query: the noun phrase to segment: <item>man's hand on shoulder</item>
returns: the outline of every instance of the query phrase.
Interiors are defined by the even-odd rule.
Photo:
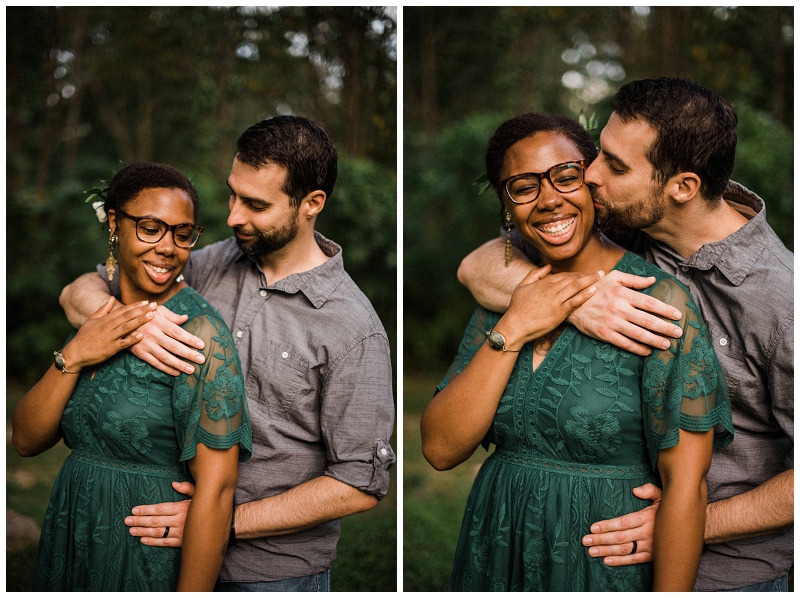
[[[664,319],[677,320],[681,317],[680,311],[673,307],[635,289],[644,289],[655,283],[655,277],[642,277],[614,270],[607,274],[596,284],[597,290],[594,296],[581,305],[568,317],[568,321],[588,336],[611,343],[622,349],[641,356],[648,356],[651,352],[651,347],[658,349],[667,349],[670,345],[669,337],[679,338],[682,333],[681,328]]]
[[[178,315],[163,306],[159,306],[156,311],[156,316],[149,322],[141,327],[139,331],[144,337],[130,349],[133,354],[160,371],[173,376],[177,376],[184,372],[191,375],[195,369],[190,362],[201,364],[205,361],[205,357],[198,351],[204,348],[204,342],[179,326],[188,320],[187,315]]]

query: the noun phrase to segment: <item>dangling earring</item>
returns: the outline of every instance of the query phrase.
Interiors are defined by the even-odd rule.
[[[109,239],[108,245],[109,251],[109,255],[106,261],[106,267],[108,275],[108,280],[113,281],[114,272],[116,268],[116,261],[113,254],[113,250],[117,247],[118,241],[118,236],[113,232]]]
[[[504,211],[506,234],[505,257],[505,266],[508,267],[510,263],[512,256],[511,233],[511,227],[512,229],[510,213],[506,209]]]

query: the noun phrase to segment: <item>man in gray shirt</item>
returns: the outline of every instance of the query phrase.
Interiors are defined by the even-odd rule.
[[[253,457],[240,467],[229,547],[220,574],[218,590],[277,591],[330,590],[329,568],[335,557],[339,533],[338,518],[369,509],[387,494],[389,480],[388,469],[396,458],[389,444],[394,415],[388,336],[369,301],[344,270],[341,248],[314,230],[315,219],[334,190],[338,156],[325,128],[302,117],[276,117],[256,124],[240,136],[228,183],[230,191],[228,223],[235,236],[194,252],[184,273],[187,281],[217,308],[231,329],[241,359],[253,430]],[[165,313],[133,352],[159,369],[174,374],[193,366],[177,357],[198,361],[204,358],[186,345],[197,346],[197,341],[175,324],[183,322],[180,315]],[[186,502],[139,506],[125,522],[144,543],[155,546],[180,546],[186,507]],[[93,274],[82,277],[62,292],[62,304],[76,326],[108,292],[103,280]],[[191,494],[191,485],[176,485],[183,493]]]
[[[687,285],[701,308],[729,386],[735,430],[734,442],[726,448],[715,450],[709,475],[704,551],[695,590],[786,591],[787,573],[793,562],[793,257],[766,223],[763,200],[730,180],[736,145],[736,117],[732,107],[716,94],[687,80],[666,79],[635,81],[623,86],[612,102],[613,112],[601,135],[601,153],[585,173],[585,182],[593,187],[597,224],[611,229],[638,229],[627,245]],[[656,347],[663,340],[649,331],[669,335],[672,325],[653,317],[653,313],[674,319],[665,308],[626,287],[645,288],[650,282],[613,271],[598,283],[598,293],[567,319],[584,332],[643,355],[645,343]],[[653,505],[639,512],[594,524],[583,542],[592,557],[603,557],[606,564],[613,566],[652,561],[652,533],[660,492],[654,485],[634,490],[639,497],[654,500]],[[516,259],[500,278],[491,272],[503,258],[503,243],[496,239],[466,258],[458,276],[489,309],[504,310],[515,280],[520,281],[533,267],[527,259]],[[530,259],[536,259],[520,238],[516,243]]]

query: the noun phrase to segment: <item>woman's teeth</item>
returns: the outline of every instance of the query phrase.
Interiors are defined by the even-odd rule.
[[[570,228],[575,221],[575,217],[555,223],[553,223],[536,227],[544,233],[550,235],[558,235],[564,232]]]

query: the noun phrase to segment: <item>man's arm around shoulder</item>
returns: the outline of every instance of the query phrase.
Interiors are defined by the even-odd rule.
[[[82,275],[63,289],[59,298],[60,305],[64,310],[68,320],[76,328],[80,328],[87,319],[108,301],[111,295],[107,284],[97,272],[93,272]]]

